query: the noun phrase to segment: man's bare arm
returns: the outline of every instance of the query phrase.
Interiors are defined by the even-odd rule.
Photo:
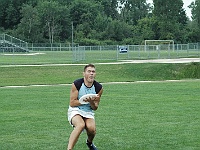
[[[70,104],[68,104],[72,107],[79,106],[81,105],[79,101],[78,100],[78,91],[75,86],[73,82],[70,93]]]

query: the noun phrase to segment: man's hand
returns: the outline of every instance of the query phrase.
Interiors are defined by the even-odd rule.
[[[98,100],[99,96],[97,96],[99,95],[87,98],[84,99],[85,102],[89,102],[90,104],[93,103]]]

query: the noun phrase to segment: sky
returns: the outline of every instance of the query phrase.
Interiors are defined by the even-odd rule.
[[[186,11],[187,16],[191,19],[191,9],[186,6],[189,6],[191,3],[192,2],[195,0],[183,0],[183,4],[184,3],[183,7]],[[152,3],[153,0],[147,0],[148,3]]]

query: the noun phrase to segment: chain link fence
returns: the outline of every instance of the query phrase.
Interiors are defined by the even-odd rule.
[[[20,42],[20,43],[15,42],[15,45],[8,42],[6,43],[4,38],[0,36],[0,65],[17,64],[56,64],[60,63],[62,64],[66,63],[83,62],[100,62],[109,61],[126,60],[149,59],[163,59],[184,58],[193,57],[200,58],[200,43],[177,44],[169,45],[164,44],[156,45],[122,45],[127,48],[127,51],[121,53],[120,50],[121,45],[114,45],[92,46],[80,46],[77,44],[72,44],[74,45],[63,43],[55,43],[51,44],[47,43],[32,43],[34,44]],[[21,43],[25,44],[26,51],[24,51],[24,45],[22,50],[20,49],[19,44]]]

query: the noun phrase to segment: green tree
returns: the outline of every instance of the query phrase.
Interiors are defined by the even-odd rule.
[[[21,16],[20,17],[19,9],[15,4],[14,2],[10,0],[6,1],[1,0],[0,3],[1,10],[0,13],[1,26],[6,29],[13,29],[14,26],[18,24]]]
[[[190,6],[188,7],[192,8],[191,13],[192,11],[192,19],[197,22],[198,25],[200,25],[200,0],[195,0],[195,2],[192,2]]]
[[[167,0],[169,1],[161,0],[153,0],[154,6],[153,14],[157,20],[158,22],[158,28],[159,34],[158,38],[161,39],[170,39],[177,40],[177,35],[180,35],[182,29],[184,29],[186,24],[187,24],[187,18],[185,12],[185,11],[183,8],[183,1],[181,0]]]
[[[40,1],[34,8],[33,6],[35,5],[29,5],[27,4],[23,5],[21,12],[22,16],[22,18],[15,31],[14,34],[21,38],[30,42],[47,42],[47,38],[50,43],[61,41],[64,41],[71,36],[71,20],[69,16],[69,10],[65,5],[61,5],[60,3],[52,1]]]
[[[13,29],[19,24],[22,17],[20,11],[23,5],[23,4],[28,3],[35,3],[35,0],[0,0],[0,27],[3,27],[5,29]]]
[[[107,39],[120,42],[124,40],[126,38],[131,38],[133,37],[132,34],[133,36],[132,32],[133,34],[132,30],[132,26],[127,24],[128,23],[122,22],[119,20],[110,20],[110,22],[108,22],[108,25],[106,29],[105,30],[104,36],[104,40],[108,40]]]
[[[63,30],[62,30],[64,25],[61,23],[65,22],[67,22],[63,20],[66,19],[68,12],[68,11],[67,7],[62,5],[55,1],[51,0],[49,1],[45,0],[43,1],[38,3],[38,4],[36,7],[38,11],[38,13],[42,27],[43,31],[43,34],[44,38],[48,38],[49,39],[49,43],[54,43],[55,38],[58,42],[59,39],[59,36]],[[63,18],[63,17],[65,13],[66,17]],[[67,23],[70,24],[70,23],[71,22]]]
[[[148,4],[147,5],[146,0],[122,0],[121,3],[122,6],[120,10],[121,17],[123,21],[127,22],[127,23],[132,25],[136,25],[138,21],[139,20],[148,16],[148,14],[151,9],[150,4]]]
[[[137,26],[136,24],[134,32],[136,36],[137,34],[137,37],[140,37],[137,39],[140,39],[140,42],[145,40],[154,39],[155,39],[156,34],[155,36],[156,31],[155,33],[154,28],[155,30],[154,26],[156,25],[156,21],[155,18],[152,17],[150,18],[147,17],[139,20]],[[140,44],[142,43],[138,43],[136,44]]]
[[[120,3],[116,0],[94,0],[99,3],[103,6],[103,10],[104,14],[108,17],[111,17],[113,19],[117,19],[119,15],[118,10],[117,12],[118,7],[118,3]]]
[[[193,9],[191,10],[192,14],[192,21],[190,29],[191,29],[189,35],[189,39],[193,42],[199,42],[200,38],[200,27],[199,29],[200,23],[200,0],[196,0],[190,4],[189,8]]]
[[[20,23],[15,31],[15,35],[22,39],[27,41],[30,42],[38,42],[42,41],[42,37],[39,18],[38,14],[37,9],[32,6],[33,5],[24,4],[21,11],[22,17]]]
[[[71,5],[70,10],[70,15],[72,19],[75,29],[76,27],[76,26],[84,23],[88,23],[90,27],[91,26],[93,25],[93,22],[98,14],[102,11],[102,6],[97,3],[96,3],[92,0],[85,1],[81,0],[74,0]]]
[[[94,33],[96,24],[95,19],[96,21],[97,16],[100,16],[103,9],[103,8],[100,4],[95,2],[96,1],[91,0],[87,1],[78,0],[74,0],[71,5],[70,10],[70,16],[72,19],[75,31],[75,40],[77,43],[80,39],[81,38],[91,38],[93,33]]]

